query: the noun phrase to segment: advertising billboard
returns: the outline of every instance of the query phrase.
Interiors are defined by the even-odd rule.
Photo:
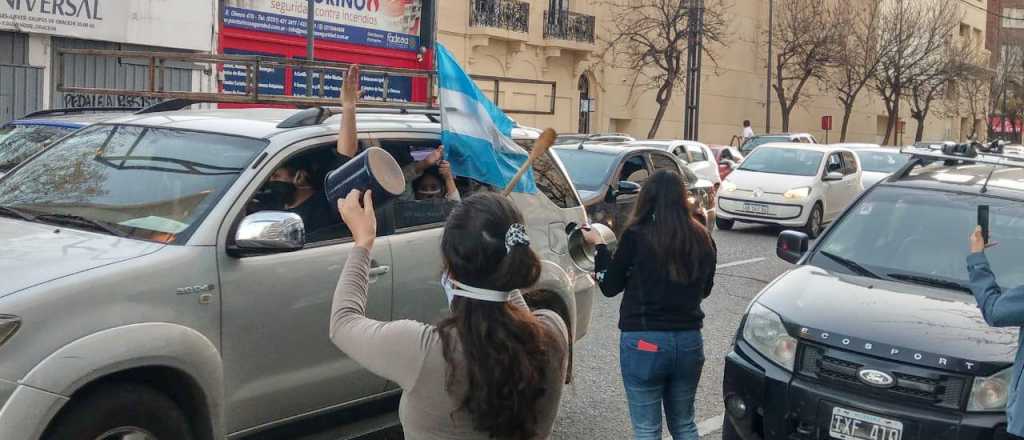
[[[316,40],[408,51],[419,51],[423,9],[421,0],[315,0],[315,29]],[[307,33],[308,0],[224,0],[223,27],[292,36],[305,37]]]
[[[0,30],[45,34],[83,39],[201,51],[211,51],[213,47],[213,26],[215,21],[216,5],[208,0],[0,0]]]

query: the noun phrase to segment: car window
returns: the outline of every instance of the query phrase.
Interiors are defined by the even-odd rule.
[[[1010,200],[929,190],[888,187],[876,187],[863,200],[848,210],[846,215],[833,227],[809,262],[813,265],[847,273],[851,271],[822,253],[827,253],[855,262],[881,276],[890,278],[890,274],[917,275],[947,279],[966,284],[968,276],[964,261],[969,251],[962,241],[947,238],[963,236],[975,226],[977,207],[982,204],[990,205],[990,228],[992,240],[1000,244],[986,250],[993,271],[1001,284],[1014,286],[1024,284],[1024,265],[1018,264],[1024,257],[1024,204]]]
[[[790,148],[770,147],[760,147],[751,153],[742,163],[739,170],[789,175],[812,176],[817,175],[824,153],[817,151]]]
[[[909,156],[895,152],[881,151],[877,151],[857,150],[856,153],[860,161],[863,170],[867,172],[894,173],[907,163]]]
[[[7,172],[42,149],[50,142],[75,130],[75,128],[41,125],[7,125],[0,128],[0,173]]]
[[[833,153],[828,156],[825,169],[826,174],[833,172],[838,172],[842,173],[844,169],[843,161],[839,153]]]
[[[0,181],[0,205],[19,209],[37,216],[49,216],[39,221],[63,221],[117,235],[174,244],[183,244],[241,172],[266,145],[264,140],[172,129],[103,125],[85,129],[63,139]],[[122,145],[133,145],[131,149],[123,149]]]
[[[619,174],[618,181],[629,181],[640,184],[642,185],[651,174],[650,170],[642,155],[633,155],[625,160]]]
[[[666,155],[656,153],[652,153],[651,156],[655,172],[665,170],[678,175],[681,173],[680,168],[676,160]]]
[[[703,149],[698,146],[687,146],[688,151],[692,162],[707,161],[708,159]]]
[[[440,145],[440,140],[435,138],[399,137],[380,137],[368,141],[369,145],[382,147],[395,158],[406,174],[406,189],[404,194],[384,209],[383,218],[392,222],[395,234],[408,230],[414,230],[430,226],[441,227],[456,204],[446,198],[445,183],[439,169],[435,166],[427,169],[420,175],[415,174],[416,161],[422,160]],[[471,193],[480,189],[480,183],[461,176],[453,176],[461,197],[468,197]],[[444,193],[435,198],[427,198],[416,195],[416,189],[422,186],[435,186]]]
[[[844,174],[847,175],[856,174],[858,171],[856,158],[854,156],[852,152],[843,152],[841,153],[844,164]]]
[[[786,136],[760,136],[751,138],[740,147],[741,154],[748,155],[757,147],[764,144],[776,142],[785,142],[790,141],[790,138]]]
[[[553,203],[562,208],[569,208],[581,206],[568,179],[556,162],[552,152],[550,151],[546,154],[538,158],[533,164],[534,178],[538,189],[548,197]],[[533,140],[524,139],[515,141],[529,152],[532,148]]]
[[[567,170],[570,178],[577,189],[585,191],[605,191],[611,167],[615,164],[615,156],[609,154],[573,148],[560,148],[554,150]]]

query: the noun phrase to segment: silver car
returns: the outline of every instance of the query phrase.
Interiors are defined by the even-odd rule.
[[[295,125],[295,111],[263,109],[164,112],[133,116],[88,127],[65,138],[0,180],[0,439],[208,439],[235,438],[276,429],[395,396],[400,388],[366,371],[334,347],[327,336],[331,297],[344,262],[353,245],[342,226],[322,232],[306,231],[293,214],[255,210],[253,203],[275,169],[297,155],[333,153],[339,119]],[[434,323],[448,312],[439,281],[441,266],[439,244],[448,207],[405,201],[391,205],[395,222],[374,248],[368,315],[381,320],[412,319]],[[527,300],[560,311],[578,340],[587,333],[595,287],[588,273],[573,265],[566,233],[587,218],[561,163],[550,153],[534,167],[540,193],[511,196],[525,215],[533,246],[544,262],[544,275]],[[398,156],[439,145],[441,126],[424,115],[359,114],[359,136],[362,146],[379,146]],[[515,134],[527,146],[538,132],[519,128]],[[464,179],[466,193],[487,188]]]

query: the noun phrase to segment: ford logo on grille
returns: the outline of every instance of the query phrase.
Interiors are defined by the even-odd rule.
[[[887,388],[893,386],[895,382],[894,378],[890,375],[881,371],[870,369],[863,369],[858,372],[858,376],[861,381],[871,386],[882,388]]]

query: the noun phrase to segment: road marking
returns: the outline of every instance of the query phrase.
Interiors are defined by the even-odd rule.
[[[759,262],[766,260],[763,256],[758,258],[751,259],[738,261],[727,263],[721,264],[716,266],[716,269],[722,269],[737,266]]]
[[[716,432],[722,428],[722,424],[724,420],[724,413],[719,415],[702,421],[697,424],[699,436],[702,437]],[[670,434],[665,434],[661,440],[673,440]]]

